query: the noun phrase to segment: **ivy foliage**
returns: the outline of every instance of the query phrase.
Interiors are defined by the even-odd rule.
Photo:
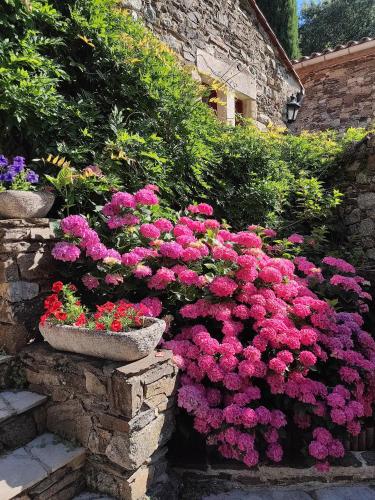
[[[278,128],[262,132],[249,122],[233,129],[220,124],[209,107],[201,101],[206,90],[196,82],[171,51],[113,0],[3,0],[0,5],[0,152],[10,155],[22,154],[30,158],[43,158],[40,174],[47,173],[64,199],[60,207],[85,214],[99,210],[110,194],[111,188],[134,191],[147,183],[155,183],[161,188],[164,211],[183,208],[190,200],[208,200],[231,225],[237,228],[252,222],[288,229],[313,228],[326,219],[340,200],[340,194],[329,186],[348,142],[363,138],[365,131],[351,131],[341,138],[330,132],[293,136]],[[91,164],[99,165],[108,180],[94,180],[85,167]],[[59,165],[47,160],[49,155],[66,159],[71,166],[59,176]]]

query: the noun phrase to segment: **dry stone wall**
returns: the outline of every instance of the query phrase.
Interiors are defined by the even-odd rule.
[[[142,18],[153,32],[158,36],[186,62],[204,73],[208,73],[230,83],[235,90],[253,98],[256,103],[257,111],[253,110],[253,117],[261,124],[266,125],[271,121],[276,124],[283,124],[285,119],[286,103],[290,95],[300,90],[300,86],[292,73],[280,59],[278,53],[269,36],[259,23],[248,0],[122,0],[122,5],[133,12],[134,16]]]
[[[46,407],[46,425],[48,430],[83,446],[88,450],[85,473],[89,489],[109,494],[116,498],[127,500],[141,500],[148,491],[152,498],[158,498],[156,492],[163,491],[161,498],[173,499],[173,491],[164,492],[171,484],[167,473],[166,446],[174,429],[174,409],[177,378],[177,367],[173,364],[170,351],[158,351],[142,360],[125,365],[53,350],[45,344],[34,344],[23,351],[21,356],[30,390],[50,397]]]
[[[54,239],[54,234],[51,221],[46,219],[13,220],[0,220],[0,350],[9,353],[16,353],[31,339],[37,335],[37,327],[42,307],[42,299],[49,286],[54,270],[50,249]]]
[[[346,167],[342,174],[340,184],[340,188],[345,194],[344,202],[341,209],[342,220],[348,237],[352,244],[353,252],[357,253],[362,260],[362,264],[360,269],[361,273],[372,281],[373,285],[375,284],[375,135],[369,135],[362,141],[354,146],[348,154],[346,163]]]

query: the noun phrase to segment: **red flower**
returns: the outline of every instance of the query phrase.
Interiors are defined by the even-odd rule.
[[[53,283],[52,287],[52,291],[56,293],[58,293],[62,290],[64,285],[63,284],[61,281],[56,281],[58,282]]]
[[[85,325],[87,321],[86,317],[84,313],[81,313],[78,317],[74,324],[76,326],[80,327]]]
[[[123,328],[121,322],[117,320],[114,320],[111,324],[110,329],[115,332],[120,332],[122,329]]]
[[[56,311],[52,314],[54,314],[55,318],[61,321],[65,321],[67,318],[67,314],[62,311]]]
[[[40,324],[43,325],[44,325],[46,321],[50,315],[49,313],[46,313],[42,315],[40,319]]]
[[[70,288],[68,289],[74,292],[77,291],[77,287],[75,285],[71,284],[70,283],[68,288]]]
[[[105,330],[105,325],[103,323],[97,322],[96,321],[95,328],[98,330]]]
[[[115,304],[111,302],[106,302],[106,303],[100,306],[97,306],[97,310],[100,312],[110,312],[115,308]]]
[[[58,310],[62,307],[62,303],[58,300],[57,295],[51,295],[45,299],[44,305],[46,310],[51,313]]]

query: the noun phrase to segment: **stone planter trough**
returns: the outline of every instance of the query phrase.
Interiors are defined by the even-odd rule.
[[[45,191],[28,191],[8,190],[6,191],[0,192],[0,218],[7,219],[17,219],[42,218],[46,216],[52,207],[55,200],[55,194]]]
[[[49,324],[39,325],[40,331],[45,340],[56,350],[72,352],[109,360],[127,362],[139,360],[151,354],[159,342],[166,327],[165,321],[154,318],[144,318],[145,327],[135,330],[131,330],[127,332],[118,332],[91,330],[74,326],[54,325]]]

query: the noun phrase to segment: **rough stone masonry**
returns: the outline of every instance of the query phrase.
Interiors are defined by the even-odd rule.
[[[342,172],[338,184],[345,196],[341,211],[343,222],[352,245],[353,253],[361,254],[362,260],[362,264],[359,269],[362,275],[371,280],[374,287],[375,283],[375,135],[369,135],[362,141],[354,145],[348,153],[346,161],[346,167]]]
[[[197,69],[196,76],[204,82],[206,76],[227,82],[230,90],[239,98],[249,101],[246,116],[253,118],[261,127],[271,122],[280,125],[285,124],[286,105],[290,95],[300,91],[301,85],[293,71],[281,58],[277,48],[255,14],[252,3],[248,0],[122,0],[121,4],[132,12],[134,16],[143,19],[152,31],[189,65]],[[219,100],[228,100],[223,119],[233,123],[235,111],[234,98],[230,103],[227,95],[222,95]]]
[[[0,220],[0,351],[4,351],[9,354],[17,353],[31,339],[37,335],[37,327],[42,307],[42,300],[49,288],[54,271],[53,260],[50,253],[50,249],[54,240],[54,234],[50,219],[30,219],[24,220],[12,219],[10,220]]]
[[[83,356],[55,351],[47,345],[34,343],[22,352],[21,356],[30,390],[50,397],[46,405],[46,429],[88,449],[85,473],[88,486],[93,490],[108,494],[123,500],[140,500],[150,490],[155,499],[160,492],[161,498],[174,499],[167,473],[166,446],[174,429],[174,407],[177,384],[177,367],[173,364],[171,351],[157,351],[146,358],[126,365]]]

